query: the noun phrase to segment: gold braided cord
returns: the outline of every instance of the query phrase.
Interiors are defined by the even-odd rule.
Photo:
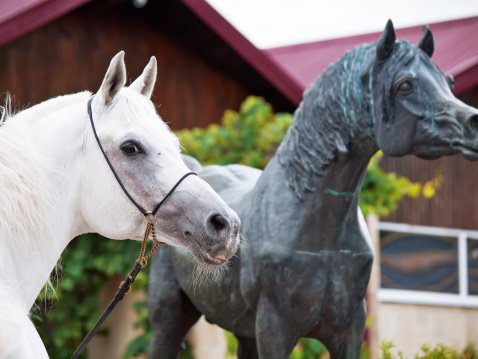
[[[157,249],[161,245],[165,245],[166,243],[158,241],[156,237],[154,226],[156,220],[156,216],[153,221],[145,218],[147,224],[144,236],[142,243],[140,254],[138,259],[136,262],[141,264],[143,269],[145,266],[146,268],[147,262],[152,255]],[[146,246],[147,242],[150,237],[153,242],[153,246],[149,252],[145,255]]]

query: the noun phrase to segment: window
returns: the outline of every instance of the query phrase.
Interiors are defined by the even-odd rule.
[[[416,226],[383,222],[379,224],[380,232],[380,252],[381,286],[378,292],[378,299],[384,302],[392,302],[439,305],[478,307],[478,232],[434,227]]]

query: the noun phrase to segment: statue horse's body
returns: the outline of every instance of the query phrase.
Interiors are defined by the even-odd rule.
[[[390,21],[378,42],[357,47],[328,68],[304,94],[304,99],[295,114],[294,122],[274,157],[263,172],[238,165],[205,167],[198,172],[241,217],[244,244],[222,280],[195,289],[190,285],[192,265],[179,260],[182,252],[174,248],[164,249],[158,254],[152,271],[149,304],[154,333],[151,351],[151,358],[174,358],[186,330],[203,314],[210,321],[234,333],[239,341],[239,358],[286,358],[301,337],[317,338],[327,346],[332,358],[358,358],[364,333],[366,313],[363,302],[374,257],[361,213],[356,214],[361,185],[370,158],[381,148],[386,155],[399,156],[413,153],[426,159],[459,153],[472,160],[478,159],[477,142],[478,111],[464,104],[452,95],[453,79],[444,75],[430,60],[433,49],[433,37],[426,27],[418,48],[406,41],[397,41]]]

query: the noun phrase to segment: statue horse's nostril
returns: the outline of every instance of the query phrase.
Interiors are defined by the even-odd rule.
[[[478,114],[474,114],[476,115],[472,115],[468,120],[468,123],[469,127],[473,133],[478,132]]]

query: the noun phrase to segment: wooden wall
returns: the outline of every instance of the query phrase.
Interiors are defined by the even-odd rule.
[[[225,109],[237,109],[246,96],[252,94],[262,96],[273,105],[276,111],[294,111],[294,106],[276,90],[178,0],[149,1],[144,9],[135,9],[129,0],[96,0],[0,48],[0,93],[8,91],[15,96],[15,102],[18,108],[29,106],[58,95],[87,90],[95,92],[99,87],[111,59],[120,50],[126,50],[126,63],[129,79],[133,80],[139,75],[151,56],[155,55],[158,60],[158,79],[152,100],[159,106],[158,113],[175,129],[198,126],[203,128],[210,123],[219,121]],[[425,161],[411,156],[404,158],[383,158],[381,164],[384,169],[410,178],[415,181],[427,181],[440,172],[444,177],[443,187],[432,200],[421,199],[417,200],[405,199],[394,214],[382,220],[407,223],[471,229],[478,229],[478,189],[475,183],[478,176],[478,163],[469,162],[458,156],[444,158],[434,161]],[[460,97],[466,102],[478,108],[478,87]]]
[[[380,164],[384,170],[408,177],[413,180],[422,182],[432,179],[440,172],[444,178],[442,186],[433,199],[413,199],[405,198],[400,204],[397,211],[388,217],[381,220],[387,221],[414,224],[478,230],[478,162],[467,161],[460,154],[431,161],[422,160],[414,156],[409,156],[402,158],[383,157]],[[459,96],[461,100],[470,105],[478,108],[478,87]]]
[[[210,123],[219,121],[225,109],[237,109],[243,100],[255,91],[207,62],[207,57],[202,57],[179,41],[174,33],[178,28],[172,25],[188,19],[187,8],[176,0],[150,1],[155,6],[136,9],[129,0],[96,0],[0,48],[0,93],[8,91],[15,96],[15,104],[20,108],[36,104],[51,97],[86,90],[97,92],[112,57],[120,50],[124,50],[128,79],[132,81],[140,74],[152,55],[156,55],[158,62],[158,78],[153,95],[153,102],[159,106],[158,113],[175,129],[198,126],[203,127]],[[182,27],[183,37],[192,38],[191,34],[205,34],[199,41],[209,41],[203,48],[212,46],[222,52],[233,51],[218,40],[207,33],[206,26],[199,21],[188,20],[195,28]]]

